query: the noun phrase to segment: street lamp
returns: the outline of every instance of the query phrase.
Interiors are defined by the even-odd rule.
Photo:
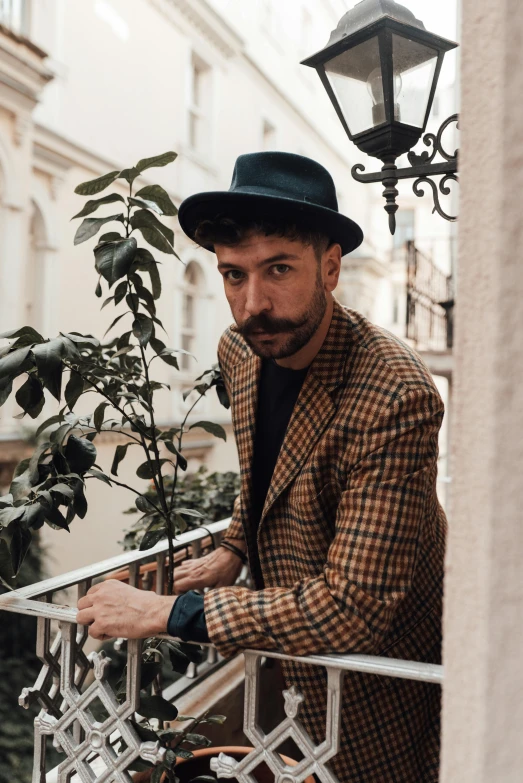
[[[417,143],[425,131],[432,105],[445,53],[456,47],[456,43],[429,32],[410,10],[392,0],[363,0],[342,17],[325,48],[302,62],[316,69],[342,124],[350,139],[364,152],[381,160],[384,164],[380,172],[363,175],[364,167],[359,164],[353,167],[352,174],[359,182],[383,182],[391,234],[395,231],[397,184],[399,179],[417,179],[413,186],[416,195],[423,195],[420,185],[425,181],[432,187],[436,211],[448,220],[455,220],[441,209],[437,186],[429,177],[440,174],[445,175],[439,186],[442,193],[448,194],[447,181],[457,179],[457,153],[450,155],[442,148],[441,136],[446,127],[459,119],[456,114],[444,123],[437,135],[427,134],[424,141],[428,146],[433,145],[433,151],[409,156],[410,168],[398,169],[394,162],[399,156],[410,151]],[[444,163],[431,164],[438,152],[444,157]]]

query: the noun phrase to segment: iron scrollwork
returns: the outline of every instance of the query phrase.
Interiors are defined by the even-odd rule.
[[[421,197],[425,195],[423,185],[428,184],[432,191],[434,205],[433,212],[437,212],[443,218],[451,222],[457,221],[457,216],[453,216],[444,211],[441,205],[440,195],[450,195],[451,191],[448,182],[458,182],[458,150],[451,154],[443,146],[442,136],[447,128],[454,123],[459,127],[459,116],[455,114],[446,119],[436,134],[432,133],[424,134],[423,143],[432,149],[417,154],[411,151],[407,156],[411,167],[399,169],[395,163],[395,159],[386,160],[380,172],[365,173],[365,167],[361,164],[356,164],[352,169],[352,175],[355,180],[362,183],[382,183],[384,187],[383,195],[386,201],[385,209],[389,216],[389,226],[391,233],[395,234],[398,191],[396,187],[400,179],[414,179],[413,191],[416,196]],[[443,162],[433,163],[438,154],[443,158]],[[433,178],[442,175],[438,185]]]

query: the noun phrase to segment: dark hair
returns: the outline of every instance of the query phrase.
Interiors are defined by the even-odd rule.
[[[232,246],[240,244],[247,235],[253,233],[286,238],[292,241],[301,241],[304,245],[312,247],[319,262],[330,242],[329,237],[320,231],[315,231],[297,222],[292,222],[270,218],[259,217],[255,219],[246,217],[235,219],[223,216],[218,216],[212,220],[203,220],[197,226],[194,233],[194,240],[203,247],[211,247],[217,244]]]

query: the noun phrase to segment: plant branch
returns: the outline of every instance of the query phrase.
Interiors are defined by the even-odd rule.
[[[116,485],[126,489],[130,491],[138,496],[143,497],[144,495],[138,491],[126,484],[116,480],[111,476],[107,476],[107,479],[112,483]],[[157,507],[149,497],[147,497],[147,501],[161,516],[162,514],[161,509]],[[96,478],[96,476],[90,475],[86,475],[85,478]]]

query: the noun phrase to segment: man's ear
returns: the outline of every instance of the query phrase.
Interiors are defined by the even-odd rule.
[[[325,290],[330,293],[330,292],[334,291],[338,284],[341,267],[341,246],[337,243],[332,243],[325,251],[322,257],[322,263],[323,279]]]

